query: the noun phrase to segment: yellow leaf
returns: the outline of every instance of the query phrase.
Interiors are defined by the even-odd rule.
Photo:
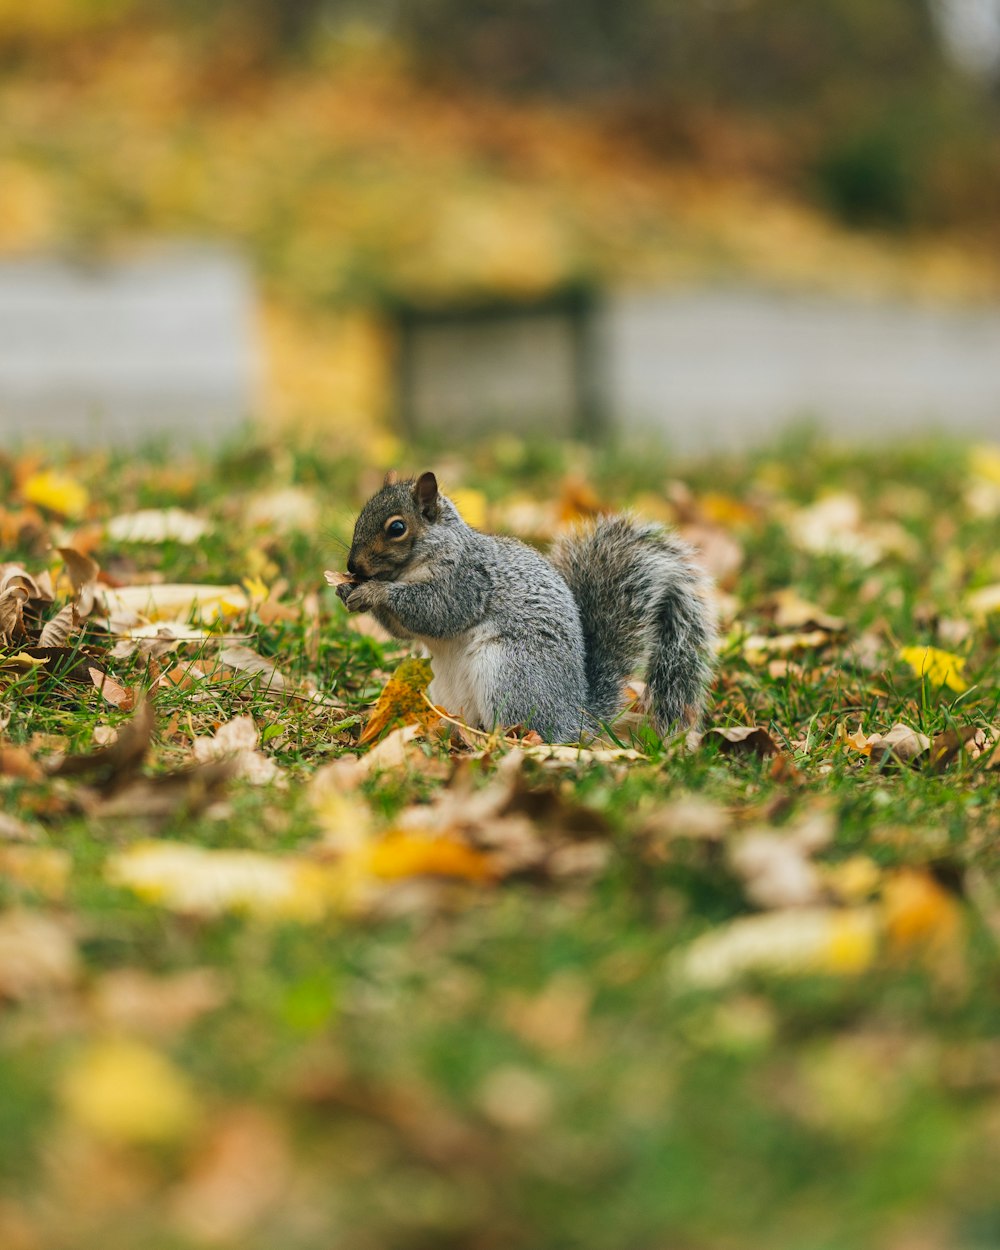
[[[102,1138],[122,1143],[153,1143],[173,1141],[184,1137],[197,1123],[198,1111],[196,1099],[185,1077],[163,1054],[149,1046],[127,1038],[110,1038],[94,1042],[73,1061],[64,1073],[61,1085],[62,1100],[69,1114],[81,1125]]]
[[[885,883],[882,893],[885,925],[890,944],[898,950],[933,947],[951,947],[961,935],[961,913],[956,900],[927,873],[911,869],[903,869],[893,874]]]
[[[927,677],[935,686],[946,686],[958,693],[968,690],[968,685],[961,675],[966,663],[965,659],[948,652],[932,647],[913,646],[902,648],[899,653],[899,658],[909,665],[917,677]]]
[[[1000,485],[1000,446],[987,444],[983,444],[972,448],[969,458],[969,468],[972,473],[994,484]]]
[[[381,840],[373,844],[367,852],[369,870],[376,876],[386,879],[394,879],[425,875],[454,877],[475,881],[489,880],[494,875],[486,858],[477,851],[447,837],[427,837],[401,832],[390,832]]]
[[[425,723],[434,718],[425,698],[425,692],[432,676],[432,668],[428,659],[408,658],[401,663],[382,691],[359,739],[359,744],[364,745],[373,741],[386,729],[397,721],[405,723]]]
[[[487,523],[487,505],[486,496],[480,491],[466,488],[452,491],[448,495],[467,524],[476,529],[483,529]]]
[[[87,490],[72,477],[54,470],[46,470],[30,475],[21,485],[21,495],[27,501],[45,508],[61,516],[74,519],[80,517],[86,509],[89,499]]]

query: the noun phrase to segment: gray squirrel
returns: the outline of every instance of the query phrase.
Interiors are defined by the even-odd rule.
[[[369,611],[395,637],[419,641],[430,652],[434,677],[427,693],[433,702],[481,729],[518,724],[532,728],[548,741],[573,742],[611,720],[621,708],[624,683],[642,660],[646,665],[648,705],[659,733],[698,721],[711,669],[716,626],[706,595],[707,579],[698,569],[689,548],[658,525],[642,523],[625,514],[603,518],[558,540],[548,559],[515,538],[489,535],[471,528],[439,488],[435,475],[428,471],[415,480],[397,481],[394,473],[360,511],[346,567],[353,580],[336,586],[349,612]]]

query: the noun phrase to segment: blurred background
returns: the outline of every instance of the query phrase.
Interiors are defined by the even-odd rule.
[[[471,5],[459,0],[0,0],[0,439],[214,440],[251,418],[271,428],[301,430],[383,458],[402,434],[447,439],[538,429],[580,437],[635,433],[687,450],[749,445],[804,417],[845,438],[937,427],[977,437],[1000,428],[1000,0],[517,0]]]

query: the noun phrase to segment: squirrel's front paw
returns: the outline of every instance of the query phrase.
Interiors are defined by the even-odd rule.
[[[381,603],[384,597],[385,588],[384,583],[373,581],[367,581],[353,587],[344,587],[351,592],[344,597],[344,601],[347,608],[351,613],[369,611]]]

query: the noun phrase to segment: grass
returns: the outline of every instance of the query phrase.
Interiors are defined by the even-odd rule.
[[[24,502],[27,461],[0,461],[4,558],[40,572],[53,539],[85,546],[116,581],[265,582],[289,612],[253,609],[225,623],[277,666],[299,698],[274,698],[250,673],[213,668],[214,642],[187,644],[157,657],[103,657],[115,680],[137,691],[194,660],[208,676],[154,686],[157,726],[141,775],[169,779],[191,764],[194,740],[247,713],[285,785],[232,781],[211,795],[184,780],[156,820],[136,799],[125,815],[109,816],[99,786],[48,772],[58,754],[92,751],[96,727],[124,728],[132,715],[57,673],[0,669],[2,811],[21,825],[0,850],[0,1238],[3,1246],[300,1248],[585,1247],[595,1250],[844,1250],[985,1250],[1000,1243],[1000,977],[1000,816],[990,742],[999,727],[998,619],[971,611],[969,593],[1000,581],[995,464],[984,451],[947,445],[846,454],[799,441],[738,461],[678,467],[653,454],[586,457],[579,449],[494,447],[447,457],[442,482],[471,491],[501,528],[516,496],[543,506],[579,507],[581,474],[597,497],[693,525],[723,580],[725,631],[706,727],[764,726],[780,754],[730,754],[711,732],[696,749],[623,725],[613,731],[624,745],[635,731],[644,761],[523,762],[520,818],[543,846],[582,820],[605,853],[587,871],[561,876],[549,870],[487,886],[407,872],[324,914],[293,922],[156,905],[108,878],[113,857],[148,838],[312,860],[324,836],[380,838],[413,805],[433,813],[443,794],[495,786],[506,746],[477,753],[432,732],[409,747],[406,765],[340,783],[333,810],[318,801],[312,778],[330,761],[355,756],[360,725],[402,653],[356,630],[322,580],[375,473],[309,447],[282,452],[247,441],[208,459],[88,455],[61,465],[92,499],[71,525]],[[831,944],[797,972],[752,962],[712,983],[680,973],[692,944],[784,910],[763,901],[733,852],[754,829],[784,848],[812,821],[827,822],[829,841],[799,858],[821,881],[817,904],[828,918],[873,918],[875,937],[856,951]],[[116,512],[182,505],[213,524],[198,544],[111,544],[101,524]],[[898,721],[934,739],[951,728],[982,732],[944,764],[874,762],[844,735],[885,733]],[[17,976],[33,959],[3,924],[26,914],[47,920],[76,955],[65,975]],[[965,690],[936,687],[899,659],[900,647],[932,645],[964,659]],[[772,597],[789,589],[843,623],[808,646],[811,623],[781,626]],[[805,548],[812,506],[834,492],[855,501],[856,518]],[[261,495],[292,486],[312,507],[295,522],[246,520]],[[66,880],[39,878],[40,852],[65,852]],[[26,777],[13,764],[16,747],[46,770]],[[747,635],[793,642],[756,655]]]

